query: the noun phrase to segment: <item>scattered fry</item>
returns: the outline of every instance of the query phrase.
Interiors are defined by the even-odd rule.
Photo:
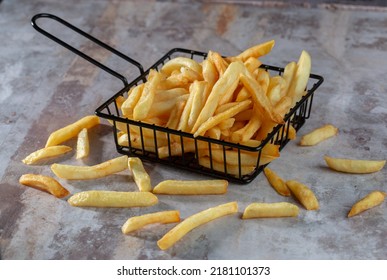
[[[298,216],[299,212],[299,207],[291,203],[285,202],[279,202],[277,203],[253,203],[247,206],[243,214],[242,219],[261,218],[286,217],[294,217]]]
[[[80,120],[79,120],[52,133],[50,135],[46,143],[45,147],[53,146],[58,145],[72,138],[77,136],[80,131],[84,128],[88,129],[100,123],[100,121],[99,117],[92,115],[81,118]]]
[[[327,156],[323,156],[329,168],[333,170],[346,173],[363,174],[367,173],[371,173],[379,171],[385,166],[386,160],[357,160],[353,159],[335,158]]]
[[[348,217],[351,217],[359,214],[366,210],[370,209],[379,205],[384,201],[384,199],[387,195],[387,193],[379,191],[373,191],[360,200],[353,205],[349,213],[348,212]]]
[[[338,134],[338,128],[330,124],[328,124],[318,128],[307,134],[302,136],[300,143],[301,146],[312,146],[317,144],[325,140],[334,136]]]
[[[77,159],[81,159],[87,157],[89,154],[89,143],[88,132],[86,128],[84,128],[79,132],[77,142],[77,148],[76,157]]]
[[[185,181],[181,180],[166,180],[161,182],[153,188],[153,193],[158,194],[188,195],[204,195],[219,194],[223,194],[227,192],[228,180],[189,180]]]
[[[279,194],[285,196],[289,196],[291,195],[290,191],[285,182],[282,178],[277,175],[277,173],[276,173],[269,168],[265,166],[264,173],[270,184]]]
[[[146,214],[129,218],[124,224],[121,229],[123,234],[127,234],[142,228],[146,226],[146,225],[158,223],[163,224],[180,222],[180,215],[179,211],[175,210],[170,210],[172,211],[164,211]]]
[[[151,182],[149,174],[146,171],[143,166],[141,159],[136,157],[129,157],[128,160],[128,164],[129,168],[131,171],[136,184],[141,192],[148,192],[152,190]]]
[[[22,160],[23,163],[30,165],[38,162],[41,160],[45,159],[59,156],[64,154],[72,150],[72,148],[68,146],[62,145],[58,145],[56,146],[52,146],[43,148],[36,151],[32,153]]]
[[[128,156],[121,156],[93,166],[79,166],[59,164],[55,163],[51,165],[51,169],[55,175],[61,178],[71,180],[83,180],[94,179],[104,177],[116,173],[120,172],[128,168]]]
[[[119,208],[134,207],[143,207],[150,206],[154,205],[158,203],[158,198],[150,192],[130,192],[108,191],[91,190],[77,193],[73,195],[68,199],[68,203],[72,206],[81,207],[115,207]]]
[[[25,174],[20,177],[19,182],[24,185],[43,191],[44,191],[53,195],[58,198],[62,198],[65,197],[71,193],[65,188],[57,181],[54,178],[47,176],[36,174]]]
[[[160,249],[166,250],[172,246],[190,231],[199,226],[226,215],[235,214],[238,210],[238,206],[236,202],[231,202],[224,204],[213,207],[197,213],[187,218],[180,223],[162,237],[157,243]]]
[[[316,197],[311,189],[305,185],[304,185],[299,182],[294,180],[291,180],[286,182],[286,184],[291,191],[292,193],[304,207],[308,210],[318,210],[319,208],[319,203]]]

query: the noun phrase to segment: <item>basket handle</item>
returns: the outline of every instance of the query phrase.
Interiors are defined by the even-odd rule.
[[[119,79],[127,86],[128,82],[126,78],[122,75],[101,63],[77,49],[63,41],[57,37],[48,32],[42,28],[37,24],[37,20],[41,18],[48,18],[56,21],[60,23],[74,31],[90,40],[103,48],[120,57],[135,66],[139,69],[141,76],[144,72],[143,67],[140,63],[129,57],[125,55],[108,45],[87,33],[69,23],[61,18],[51,14],[45,13],[40,13],[33,16],[31,20],[31,24],[36,30],[52,40],[59,44],[83,58],[105,71]]]

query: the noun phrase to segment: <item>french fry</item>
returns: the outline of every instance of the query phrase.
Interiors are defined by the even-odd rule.
[[[142,94],[145,84],[141,84],[131,89],[128,94],[128,98],[124,101],[121,107],[122,115],[128,118],[133,118],[133,110],[136,105],[138,102]]]
[[[222,76],[226,70],[228,65],[228,64],[222,57],[219,53],[213,51],[209,51],[207,56],[209,61],[211,61],[217,70],[217,71],[219,74],[219,76]]]
[[[248,205],[245,209],[243,214],[242,219],[263,218],[286,217],[297,217],[299,213],[299,207],[291,203],[285,202],[279,202],[277,203],[252,203]]]
[[[363,198],[354,204],[348,214],[348,217],[352,217],[361,213],[367,210],[377,206],[381,204],[384,200],[384,199],[387,195],[387,193],[379,191],[372,191],[367,195]]]
[[[214,160],[211,161],[209,157],[207,156],[201,156],[199,159],[199,164],[207,168],[226,173],[235,176],[241,176],[249,174],[255,170],[255,166],[253,165],[246,165],[240,166],[236,165],[226,164],[226,170],[223,162],[221,162]]]
[[[327,124],[312,131],[302,136],[302,137],[299,144],[302,146],[311,146],[316,145],[321,142],[334,136],[338,134],[338,128],[330,124]]]
[[[207,130],[217,125],[224,120],[225,120],[234,116],[240,112],[246,109],[250,106],[251,102],[250,100],[246,100],[239,103],[233,107],[219,114],[209,118],[209,119],[202,123],[195,133],[194,132],[194,137],[200,136],[204,135]]]
[[[244,142],[252,138],[256,131],[260,128],[262,120],[261,115],[259,111],[253,108],[253,112],[252,116],[246,125],[242,128],[232,133],[231,137],[231,141],[237,143]]]
[[[62,198],[65,197],[71,193],[58,182],[58,181],[51,177],[38,174],[25,174],[20,177],[19,182],[24,185],[43,191],[44,191],[58,198]]]
[[[297,132],[295,128],[290,124],[289,126],[288,135],[287,133],[288,139],[292,140],[296,139],[297,135]]]
[[[45,146],[46,147],[58,145],[72,138],[77,136],[80,131],[84,128],[90,129],[94,126],[99,124],[100,120],[98,116],[91,115],[82,118],[79,120],[69,125],[57,130],[50,134]]]
[[[176,57],[167,62],[161,69],[161,72],[167,74],[165,75],[169,75],[175,70],[180,70],[182,66],[183,67],[187,67],[193,70],[198,73],[202,73],[202,66],[194,60],[189,58],[183,57]]]
[[[129,157],[128,160],[128,165],[136,184],[141,192],[148,192],[152,190],[151,181],[149,174],[146,171],[144,167],[140,158],[136,157]]]
[[[88,130],[85,128],[79,132],[77,140],[77,144],[76,157],[77,159],[81,159],[87,157],[89,154],[90,147],[89,146]]]
[[[133,109],[133,119],[136,120],[141,120],[145,119],[150,111],[152,105],[154,100],[156,90],[158,85],[161,81],[162,79],[162,75],[158,72],[157,71],[152,69],[149,75],[153,77],[149,77],[147,82],[146,82],[144,87],[140,98],[137,103]]]
[[[284,180],[268,167],[265,167],[264,172],[264,173],[270,184],[280,195],[285,196],[290,196],[291,194],[289,189],[286,184]]]
[[[262,62],[258,60],[259,59],[253,57],[249,57],[245,62],[244,60],[244,64],[250,73],[253,74],[259,67],[262,63]]]
[[[124,224],[121,229],[123,234],[128,234],[132,232],[142,228],[150,224],[157,224],[155,223],[164,224],[180,222],[180,215],[179,211],[175,210],[171,210],[169,211],[163,211],[146,214],[129,218]]]
[[[181,222],[171,230],[164,235],[157,243],[160,249],[166,250],[172,246],[178,241],[185,235],[189,232],[198,227],[213,220],[224,216],[233,214],[238,211],[238,207],[237,202],[231,202],[224,204],[220,205],[204,210],[193,215],[187,218]]]
[[[275,44],[275,40],[271,40],[258,45],[252,47],[247,49],[238,55],[237,54],[236,59],[241,60],[244,62],[250,58],[251,57],[258,58],[267,54],[271,51]]]
[[[223,95],[228,95],[229,92],[234,92],[238,85],[239,79],[239,74],[244,68],[243,63],[239,62],[232,62],[227,68],[225,72],[217,81],[214,85],[207,99],[205,104],[200,113],[190,133],[195,133],[200,126],[211,117],[212,117],[219,103],[219,102]]]
[[[286,184],[288,188],[289,188],[291,192],[304,207],[308,210],[318,210],[319,208],[319,203],[315,195],[311,189],[305,185],[295,180],[288,180],[290,181],[286,181]]]
[[[120,156],[93,166],[80,166],[59,164],[55,163],[51,165],[51,169],[55,175],[61,178],[69,180],[83,180],[94,179],[104,177],[116,173],[120,172],[128,168],[128,156]]]
[[[187,124],[187,131],[190,131],[194,125],[201,111],[201,110],[205,103],[206,97],[206,88],[208,83],[204,81],[194,81],[191,86],[190,89],[190,94],[192,94],[193,95],[191,108]]]
[[[371,173],[380,171],[384,166],[387,160],[361,160],[355,159],[335,158],[327,156],[324,156],[326,163],[330,169],[337,171],[346,173],[361,174]]]
[[[165,180],[156,185],[153,190],[153,193],[158,194],[183,195],[208,195],[223,194],[227,192],[228,180]]]
[[[22,162],[29,165],[34,164],[44,159],[46,159],[56,157],[62,155],[71,151],[72,149],[71,147],[63,145],[59,145],[55,146],[51,146],[43,148],[33,152],[23,159]]]
[[[116,191],[94,190],[79,192],[73,195],[68,199],[68,203],[72,206],[81,207],[115,207],[119,208],[140,207],[145,207],[154,205],[158,203],[158,199],[155,195],[150,192],[122,192]]]
[[[207,59],[202,62],[202,72],[203,78],[206,83],[206,87],[203,96],[202,104],[204,105],[214,85],[218,79],[219,78],[219,74],[216,69],[212,62]]]

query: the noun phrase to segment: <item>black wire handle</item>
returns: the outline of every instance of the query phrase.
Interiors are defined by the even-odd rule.
[[[61,18],[51,14],[45,13],[40,13],[33,16],[31,20],[31,24],[37,31],[66,48],[98,67],[121,80],[125,86],[129,85],[127,79],[122,75],[101,63],[92,58],[79,50],[66,43],[57,37],[48,32],[37,25],[37,19],[42,18],[48,18],[56,21],[73,30],[74,31],[90,40],[114,54],[122,58],[135,66],[139,69],[141,76],[144,72],[143,67],[140,63],[129,57],[125,55],[108,45],[87,33],[69,23]]]

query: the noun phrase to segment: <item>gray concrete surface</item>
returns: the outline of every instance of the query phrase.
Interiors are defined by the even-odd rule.
[[[365,175],[348,175],[327,170],[322,155],[371,159],[386,159],[387,102],[386,97],[387,14],[385,10],[311,7],[278,7],[274,6],[182,1],[73,1],[3,1],[0,5],[0,151],[0,259],[387,259],[387,210],[386,203],[348,220],[346,215],[352,204],[373,189],[386,190],[387,170]],[[332,123],[340,129],[338,136],[314,147],[298,147],[297,140],[286,145],[279,159],[269,165],[285,179],[297,179],[312,188],[320,202],[321,209],[317,211],[301,210],[299,218],[267,219],[242,221],[239,216],[250,202],[295,201],[280,196],[270,187],[262,173],[249,185],[230,185],[228,193],[221,196],[182,197],[174,196],[159,196],[160,203],[149,208],[117,209],[83,209],[69,206],[65,199],[57,199],[45,193],[19,185],[18,180],[23,173],[38,173],[52,175],[48,164],[26,166],[20,161],[29,153],[43,147],[50,132],[87,114],[93,114],[96,107],[122,87],[120,81],[102,72],[37,32],[30,25],[30,18],[39,11],[56,14],[136,59],[147,67],[172,47],[183,47],[206,51],[212,49],[228,55],[236,54],[245,48],[270,39],[276,39],[276,46],[270,55],[262,60],[266,63],[281,66],[297,58],[304,48],[312,55],[312,72],[324,76],[325,82],[316,93],[311,116],[299,133],[301,135],[325,123]],[[230,201],[238,201],[240,214],[223,218],[195,229],[169,250],[161,251],[155,243],[174,225],[151,226],[125,237],[119,227],[131,216],[160,210],[179,209],[183,218],[204,209]],[[110,127],[105,123],[91,131],[91,157],[84,162],[76,161],[72,153],[59,161],[74,164],[94,164],[117,156]],[[73,193],[90,189],[137,190],[127,171],[107,178],[90,181],[59,181]],[[136,70],[54,24],[46,24],[49,29],[67,38],[77,46],[116,68],[130,79],[137,75]],[[198,179],[203,177],[154,164],[145,163],[154,183],[171,178]]]

